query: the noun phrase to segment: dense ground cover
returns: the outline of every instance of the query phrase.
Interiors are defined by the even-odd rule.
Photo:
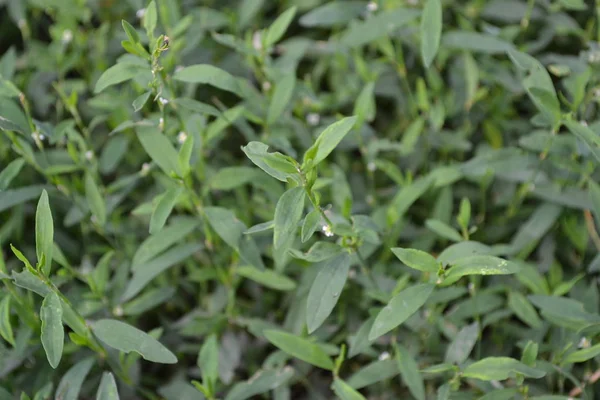
[[[0,399],[298,399],[600,399],[599,229],[600,93],[600,4],[581,0],[412,0],[355,1],[289,0],[194,1],[188,0],[0,0],[0,336]]]

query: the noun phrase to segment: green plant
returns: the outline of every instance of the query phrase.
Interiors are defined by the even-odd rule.
[[[134,399],[399,399],[597,399],[600,376],[600,300],[598,295],[600,199],[599,175],[600,5],[579,0],[409,1],[176,1],[0,0],[7,13],[0,15],[0,160],[0,280],[0,399]]]

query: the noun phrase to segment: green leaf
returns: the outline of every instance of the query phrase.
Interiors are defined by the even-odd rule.
[[[332,360],[322,348],[316,344],[304,338],[299,337],[289,333],[277,330],[265,330],[264,333],[265,337],[275,346],[294,357],[321,368],[328,370],[333,370],[334,364]]]
[[[0,129],[7,131],[19,132],[20,133],[25,133],[21,127],[16,123],[2,116],[0,116]]]
[[[51,268],[53,250],[54,228],[52,214],[50,208],[48,195],[45,189],[43,190],[36,209],[36,221],[35,225],[36,233],[36,251],[38,263],[45,275],[49,275]],[[42,258],[44,262],[42,266]]]
[[[533,328],[541,328],[542,322],[539,317],[535,309],[525,296],[519,292],[511,291],[508,297],[508,305],[510,309],[514,312],[519,319],[525,323]]]
[[[218,109],[213,106],[193,99],[187,98],[179,98],[171,101],[176,105],[195,113],[202,114],[206,114],[212,116],[218,117],[222,115],[222,114]]]
[[[319,136],[311,148],[306,151],[305,155],[304,164],[308,163],[307,155],[316,154],[312,158],[312,166],[315,166],[329,155],[353,127],[356,121],[356,116],[344,118],[328,126]]]
[[[444,384],[438,388],[437,393],[436,399],[439,400],[449,400],[450,396],[451,388],[449,383]]]
[[[566,356],[561,364],[578,363],[587,361],[600,355],[600,344],[591,347],[578,350],[571,353]]]
[[[466,361],[473,348],[476,343],[479,336],[479,324],[476,322],[462,328],[456,335],[448,347],[446,348],[446,352],[444,362],[449,363],[461,364]]]
[[[395,357],[402,379],[414,397],[418,400],[425,400],[425,390],[422,376],[419,370],[418,365],[407,349],[403,346],[398,344],[396,348]]]
[[[152,0],[148,5],[145,10],[143,21],[143,25],[146,31],[149,38],[153,38],[154,32],[156,28],[157,24],[157,8],[154,0]]]
[[[210,180],[210,184],[211,188],[219,190],[231,190],[248,183],[252,182],[260,176],[260,172],[254,168],[242,166],[233,166],[220,169]]]
[[[11,298],[10,295],[5,295],[0,303],[0,336],[14,347],[15,345],[15,341],[12,326],[10,320],[10,302]]]
[[[267,124],[271,125],[275,123],[284,111],[291,99],[293,94],[296,82],[296,78],[294,74],[288,74],[279,81],[277,82],[267,113]]]
[[[375,317],[373,316],[363,322],[356,333],[349,338],[349,345],[348,358],[351,358],[367,350],[371,343],[368,339],[368,335],[375,319]]]
[[[327,27],[344,24],[361,15],[364,11],[367,4],[365,1],[346,0],[344,1],[337,1],[329,2],[311,10],[300,18],[299,21],[300,25],[307,27]]]
[[[206,216],[211,226],[222,239],[231,247],[235,249],[239,249],[239,244],[242,234],[246,229],[245,225],[239,220],[233,212],[224,208],[216,207],[206,207],[204,210]]]
[[[521,268],[520,268],[519,264],[497,257],[485,255],[476,255],[459,259],[453,262],[451,267],[447,271],[445,279],[449,282],[454,282],[462,276],[471,275],[500,275],[513,274],[519,272]]]
[[[197,364],[201,371],[203,383],[213,388],[217,381],[219,374],[219,348],[217,338],[214,334],[209,336],[202,346],[198,355]]]
[[[596,221],[597,225],[600,225],[600,186],[592,180],[588,180],[588,188],[593,207],[593,211]]]
[[[244,97],[237,79],[227,72],[217,67],[207,64],[199,64],[195,65],[189,66],[175,72],[173,76],[173,79],[183,82],[201,84],[207,84],[212,86],[235,94],[241,97]]]
[[[191,162],[192,155],[194,148],[194,136],[188,135],[181,147],[178,154],[178,161],[180,168],[182,172],[182,177],[185,178],[187,177],[191,169],[190,160]]]
[[[168,190],[160,196],[158,201],[153,209],[150,222],[149,233],[151,234],[155,234],[163,228],[176,203],[178,198],[183,189],[179,186]]]
[[[370,82],[365,85],[356,99],[354,107],[353,114],[357,116],[358,126],[362,125],[363,121],[371,121],[375,118],[376,108],[375,100],[374,96],[375,82]]]
[[[300,259],[311,262],[318,262],[327,260],[337,255],[343,251],[343,248],[335,243],[318,241],[314,243],[311,247],[306,253],[293,249],[289,250],[290,254],[295,258]]]
[[[113,374],[109,372],[103,372],[102,376],[98,390],[96,394],[96,400],[119,400],[119,396],[117,386]]]
[[[107,69],[100,77],[96,83],[94,90],[94,93],[99,93],[108,87],[117,84],[124,82],[133,78],[144,72],[150,73],[150,68],[151,67],[137,64],[123,63],[117,63],[117,64]]]
[[[16,285],[23,288],[31,291],[41,296],[45,296],[51,291],[44,283],[41,279],[34,275],[27,269],[23,270],[23,271],[18,273],[13,270],[11,277]]]
[[[505,380],[515,376],[518,373],[527,377],[539,379],[546,375],[545,371],[530,367],[512,358],[506,357],[488,357],[469,365],[463,372],[462,376],[466,378],[473,378],[486,381],[499,380]]]
[[[313,210],[307,214],[302,225],[301,232],[301,239],[302,243],[307,242],[318,228],[321,222],[321,213],[317,210]]]
[[[136,130],[137,136],[146,152],[158,166],[162,169],[165,174],[169,175],[174,171],[178,176],[182,176],[182,172],[180,169],[178,158],[178,154],[172,144],[165,135],[160,132],[157,127],[151,126],[138,126]]]
[[[421,36],[421,54],[425,67],[428,69],[434,59],[439,47],[442,30],[442,5],[440,0],[428,0],[425,4],[421,18],[420,30]]]
[[[146,262],[150,260],[160,253],[181,240],[190,233],[198,226],[199,222],[192,218],[180,218],[172,220],[171,224],[161,230],[160,235],[150,236],[139,246],[133,257],[132,266],[132,270],[136,270]]]
[[[274,228],[274,221],[269,221],[255,225],[243,232],[245,234],[254,234],[258,233],[265,232]]]
[[[273,154],[280,154],[278,153],[267,153],[268,146],[260,142],[253,141],[249,143],[245,146],[242,149],[248,158],[256,165],[264,171],[273,177],[283,182],[287,182],[287,179],[290,174],[279,170],[269,165],[266,160]]]
[[[132,104],[133,107],[135,112],[137,112],[141,110],[144,106],[152,93],[151,91],[146,91],[135,99]]]
[[[342,33],[340,40],[341,44],[348,47],[358,47],[377,40],[377,39],[390,36],[401,27],[415,19],[420,15],[420,11],[407,8],[399,7],[392,10],[384,11],[372,16],[364,21],[352,24]]]
[[[445,222],[435,219],[429,219],[425,223],[426,227],[438,235],[446,239],[454,241],[459,242],[463,239],[461,235],[453,228]]]
[[[306,320],[309,334],[318,329],[331,313],[338,301],[347,279],[351,261],[349,253],[343,253],[330,259],[321,266],[308,295],[307,301]]]
[[[504,389],[494,390],[483,396],[478,400],[510,400],[515,399],[518,393],[518,389],[514,388]]]
[[[331,388],[338,398],[342,400],[366,400],[366,398],[361,394],[345,382],[339,378],[335,378]]]
[[[9,163],[0,173],[0,191],[3,191],[7,189],[12,181],[19,173],[25,163],[25,159],[21,158],[17,158]]]
[[[280,370],[260,370],[256,373],[248,380],[234,385],[225,398],[225,400],[245,400],[277,388],[287,382],[294,374],[294,368],[287,366]]]
[[[226,110],[214,121],[208,125],[207,129],[204,133],[204,137],[205,145],[210,144],[220,136],[220,134],[224,132],[226,128],[237,121],[243,114],[245,110],[245,107],[240,105]]]
[[[183,261],[202,248],[201,243],[192,243],[182,244],[166,252],[160,256],[145,264],[139,264],[138,268],[134,270],[134,273],[126,288],[121,300],[126,301],[132,298],[137,294],[154,278],[169,268]]]
[[[583,304],[575,300],[567,298],[554,296],[540,295],[529,295],[528,298],[535,306],[539,308],[543,317],[558,325],[571,329],[577,330],[583,327],[600,322],[600,317],[596,314],[592,314],[585,311]]]
[[[572,133],[585,143],[589,148],[594,156],[600,161],[600,137],[594,131],[578,122],[572,121],[564,121],[565,125],[569,130]]]
[[[388,218],[392,223],[396,223],[406,212],[415,201],[421,197],[430,187],[432,183],[432,180],[428,178],[418,178],[410,184],[403,186],[394,197],[388,209]]]
[[[275,290],[288,291],[296,288],[296,283],[286,276],[269,269],[261,270],[251,266],[243,266],[235,270],[237,274],[254,281],[264,286]]]
[[[123,315],[128,316],[139,315],[161,304],[173,299],[176,292],[176,289],[172,287],[162,287],[150,290],[129,302],[125,303],[122,307],[123,311]]]
[[[561,113],[560,104],[555,91],[553,87],[551,91],[538,87],[534,87],[535,83],[531,83],[531,78],[525,78],[524,84],[531,99],[539,110],[544,114],[551,123],[552,128],[558,128],[561,122]]]
[[[378,382],[394,377],[400,373],[397,362],[392,359],[387,359],[383,360],[378,360],[371,363],[362,368],[353,374],[346,382],[354,389],[360,389]]]
[[[136,44],[140,43],[140,38],[138,33],[134,27],[129,23],[125,20],[122,20],[122,26],[129,39],[130,42]]]
[[[134,352],[138,353],[145,359],[152,362],[168,364],[172,364],[177,363],[177,359],[174,354],[158,341],[146,333],[132,326],[118,320],[106,319],[94,321],[91,325],[92,330],[97,337],[107,345],[125,353]]]
[[[440,267],[439,264],[434,257],[427,253],[423,251],[415,249],[396,248],[392,248],[391,250],[397,258],[401,260],[405,264],[411,268],[425,272],[437,273]]]
[[[267,30],[265,40],[264,38],[265,47],[269,48],[276,43],[282,38],[295,15],[297,10],[297,6],[293,6],[280,15]]]
[[[295,187],[285,192],[278,201],[276,206],[274,218],[274,248],[277,249],[285,247],[287,248],[292,244],[290,243],[294,238],[298,224],[301,220],[304,207],[304,203],[305,195],[304,188],[300,187]]]
[[[87,202],[92,214],[95,218],[98,225],[103,226],[105,225],[107,216],[106,211],[106,205],[103,197],[94,179],[90,173],[86,173],[85,180],[85,190]]]
[[[50,292],[44,299],[40,310],[41,328],[41,339],[48,361],[52,368],[56,369],[61,359],[64,345],[64,330],[62,322],[63,311],[60,298],[55,292]]]
[[[76,400],[81,399],[79,395],[84,381],[95,362],[94,357],[90,357],[78,362],[70,368],[60,381],[56,390],[55,399],[66,400]]]
[[[377,316],[369,335],[369,340],[373,340],[397,327],[405,321],[421,307],[426,301],[432,292],[435,286],[431,284],[419,284],[405,289],[391,299],[389,303],[381,310]]]
[[[497,54],[506,52],[512,49],[514,45],[492,35],[466,31],[454,31],[443,34],[442,43],[445,47],[489,54]]]
[[[45,186],[41,185],[31,185],[33,186],[28,186],[10,190],[0,191],[0,212],[10,208],[16,205],[21,204],[28,201],[39,197]]]

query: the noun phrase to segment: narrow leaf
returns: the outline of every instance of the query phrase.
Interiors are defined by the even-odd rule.
[[[62,322],[62,316],[63,312],[60,297],[54,292],[50,292],[44,299],[40,311],[40,318],[42,323],[41,328],[41,339],[43,347],[46,353],[47,358],[52,368],[56,368],[61,360],[64,343],[64,330]]]
[[[152,212],[150,223],[149,233],[154,234],[160,231],[164,226],[176,202],[178,197],[182,193],[182,188],[176,187],[166,191],[160,198]]]
[[[15,341],[12,326],[10,320],[10,295],[5,295],[0,304],[0,336],[14,347],[15,345]]]
[[[118,320],[106,319],[102,319],[92,323],[91,326],[94,333],[100,340],[109,346],[126,353],[133,351],[139,354],[146,360],[158,363],[171,364],[177,363],[177,359],[174,354],[158,341],[146,333],[132,326]]]
[[[418,365],[414,359],[408,351],[408,349],[401,345],[398,345],[395,357],[403,380],[413,396],[418,400],[425,400],[425,390],[422,376],[419,370]]]
[[[434,285],[430,284],[419,284],[405,289],[391,299],[389,303],[378,314],[369,334],[369,340],[373,340],[397,327],[405,321],[421,307],[425,302],[434,289]]]
[[[293,94],[296,82],[296,78],[294,74],[288,74],[277,83],[267,112],[267,121],[268,125],[271,125],[277,121],[287,106]]]
[[[306,157],[314,153],[314,157],[312,159],[313,166],[316,165],[327,157],[335,148],[353,127],[356,121],[356,116],[344,118],[330,125],[321,133],[312,147],[308,149],[305,155],[305,163],[308,161]]]
[[[159,131],[157,127],[139,126],[136,130],[137,136],[145,150],[152,159],[168,176],[173,172],[180,176],[182,175],[179,165],[177,152],[167,137]]]
[[[214,87],[237,94],[238,96],[243,97],[243,94],[236,78],[227,72],[217,67],[207,64],[198,64],[196,65],[188,66],[178,71],[173,75],[173,79],[184,82],[191,83],[209,84]]]
[[[445,361],[447,363],[451,363],[460,364],[466,361],[474,346],[478,338],[479,332],[479,324],[476,322],[462,328],[456,335],[446,350]]]
[[[301,220],[304,207],[304,201],[305,195],[304,188],[300,187],[295,187],[285,192],[278,201],[276,206],[274,220],[274,248],[277,249],[285,246],[289,246],[295,235],[298,224]]]
[[[600,355],[600,344],[587,348],[578,350],[571,353],[567,355],[563,361],[563,364],[574,363],[579,363],[584,362]]]
[[[285,33],[287,29],[294,17],[297,10],[296,5],[287,10],[278,17],[268,29],[266,34],[265,41],[265,45],[267,48],[278,42]]]
[[[391,250],[397,258],[401,260],[405,264],[411,268],[422,271],[427,272],[437,272],[439,269],[439,264],[434,257],[427,253],[420,250],[415,249],[393,248]]]
[[[98,390],[96,396],[96,400],[119,400],[119,396],[116,382],[112,373],[108,372],[104,372],[102,376]]]
[[[338,301],[345,284],[350,266],[350,255],[347,253],[343,253],[323,263],[311,287],[307,300],[307,305],[306,318],[309,333],[314,332],[326,319],[330,315]]]
[[[91,211],[97,222],[100,226],[104,226],[106,222],[106,205],[103,197],[94,179],[90,173],[86,173],[85,180],[85,186],[86,198]]]
[[[420,31],[421,35],[421,54],[425,67],[429,68],[438,50],[440,42],[442,30],[442,7],[441,0],[427,0],[424,7],[423,13],[421,17]]]
[[[264,333],[265,337],[275,346],[294,357],[321,368],[328,370],[333,370],[334,366],[334,363],[324,350],[316,344],[304,338],[302,338],[286,332],[275,330],[265,330]]]
[[[336,395],[337,395],[339,399],[344,400],[366,400],[366,398],[361,394],[345,382],[339,378],[335,378],[331,388]]]
[[[236,273],[244,277],[252,280],[266,287],[276,290],[287,291],[295,289],[296,283],[291,279],[286,276],[269,269],[260,270],[260,269],[250,266],[244,266],[237,269]]]
[[[38,261],[45,275],[50,274],[53,251],[54,228],[52,214],[50,209],[48,195],[44,189],[38,203],[36,213],[36,222],[35,226],[36,234],[36,252]],[[41,266],[42,257],[43,257],[44,262]]]
[[[79,400],[80,396],[79,395],[84,381],[89,372],[96,361],[94,357],[89,357],[73,365],[62,378],[59,383],[55,393],[55,400]]]

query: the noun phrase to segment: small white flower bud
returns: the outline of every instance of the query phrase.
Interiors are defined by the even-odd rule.
[[[255,50],[259,51],[262,50],[262,41],[261,32],[259,31],[253,33],[252,44]]]
[[[64,45],[65,43],[65,45],[71,42],[73,38],[73,36],[72,31],[67,29],[68,30],[63,31],[62,38],[61,40]]]
[[[318,125],[320,121],[320,115],[316,113],[309,113],[306,118],[306,120],[309,125],[314,126]]]
[[[331,237],[335,234],[332,231],[330,226],[326,224],[324,226],[323,224],[322,230],[323,234],[327,237]]]

